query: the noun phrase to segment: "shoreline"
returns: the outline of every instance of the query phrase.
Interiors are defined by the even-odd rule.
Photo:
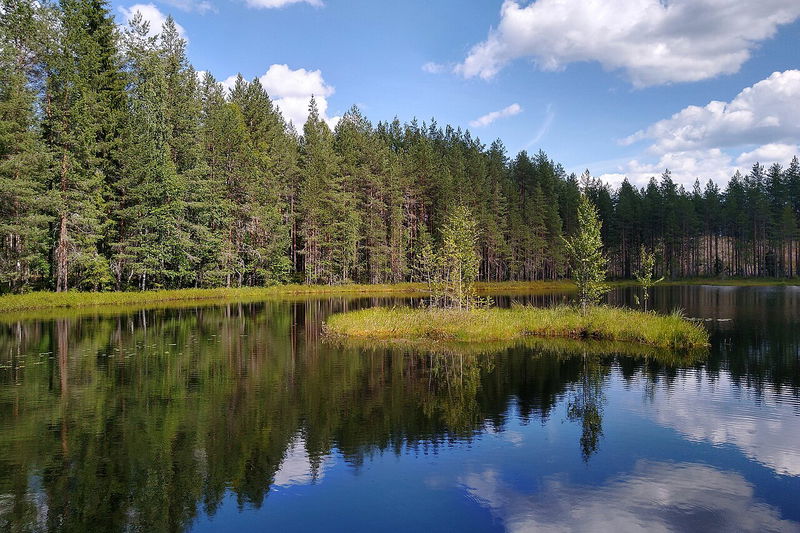
[[[427,294],[427,284],[405,282],[396,284],[299,285],[295,284],[264,287],[158,290],[137,292],[68,292],[60,293],[44,291],[0,296],[0,313],[50,309],[66,309],[176,303],[183,302],[252,302],[288,296],[351,296],[414,295],[423,296]],[[516,282],[477,282],[474,287],[479,295],[523,293],[572,292],[575,288],[574,284],[567,280]],[[702,285],[739,287],[778,286],[791,286],[800,285],[800,280],[756,278],[690,278],[692,279],[663,281],[659,286]],[[634,287],[638,284],[633,280],[610,281],[608,285],[614,288]]]

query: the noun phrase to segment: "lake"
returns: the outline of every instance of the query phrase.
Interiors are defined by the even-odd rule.
[[[664,312],[679,307],[710,329],[713,346],[705,353],[668,353],[628,346],[537,339],[511,346],[417,347],[330,343],[321,328],[327,314],[366,306],[403,304],[403,298],[328,298],[218,306],[59,312],[0,317],[0,531],[374,531],[378,530],[485,531],[593,530],[800,531],[800,287],[741,287],[658,287],[653,294],[654,307]],[[567,294],[497,296],[499,306],[528,301],[543,305],[566,300]],[[608,296],[612,303],[633,305],[634,289],[619,289]]]

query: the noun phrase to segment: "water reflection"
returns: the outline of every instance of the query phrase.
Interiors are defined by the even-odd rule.
[[[222,515],[232,524],[238,516],[257,516],[260,524],[284,523],[290,508],[284,500],[305,489],[308,526],[327,527],[321,487],[341,485],[343,471],[374,480],[374,490],[408,490],[405,507],[426,507],[425,520],[439,521],[457,511],[482,509],[501,521],[481,525],[514,529],[571,527],[593,529],[621,524],[636,526],[734,524],[741,514],[745,530],[792,529],[800,517],[782,498],[800,489],[800,419],[796,320],[800,292],[739,292],[692,287],[658,289],[653,303],[668,310],[680,303],[695,317],[733,319],[729,322],[709,322],[714,341],[711,352],[686,354],[613,344],[531,340],[510,345],[472,346],[334,345],[322,341],[321,324],[328,313],[400,300],[336,299],[96,313],[39,320],[24,318],[0,323],[0,531],[179,530],[208,527],[207,517]],[[433,456],[442,473],[374,479],[400,459],[405,468]],[[704,465],[692,460],[686,446],[710,446]],[[750,465],[744,472],[734,460],[715,447],[737,449]],[[336,502],[337,509],[352,507],[348,486]],[[753,477],[755,464],[769,469],[778,478]],[[656,451],[664,431],[672,432],[669,448]],[[548,304],[564,297],[538,295],[535,303]],[[631,291],[618,291],[610,298],[629,299]],[[465,492],[474,499],[463,501],[452,495]],[[787,313],[781,323],[771,306]],[[637,436],[619,437],[635,425]],[[276,497],[283,505],[268,505]]]
[[[640,461],[635,464],[631,472],[610,480],[602,487],[574,484],[558,475],[545,480],[543,490],[530,493],[504,480],[501,472],[491,469],[465,475],[460,481],[469,495],[500,519],[510,531],[800,531],[800,524],[782,518],[779,510],[756,499],[753,485],[740,475],[697,463],[671,463]]]

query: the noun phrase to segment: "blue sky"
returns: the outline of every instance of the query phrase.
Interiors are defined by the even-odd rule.
[[[469,129],[486,143],[500,137],[511,155],[522,149],[542,149],[572,172],[586,169],[614,184],[626,176],[640,185],[669,166],[677,180],[690,185],[696,177],[724,182],[736,168],[748,169],[754,161],[787,163],[800,144],[800,1],[794,0],[561,0],[385,1],[367,0],[112,0],[120,24],[137,9],[157,27],[166,14],[172,14],[185,33],[190,58],[197,69],[211,71],[221,82],[240,72],[247,78],[260,77],[286,116],[301,123],[310,93],[317,95],[331,124],[354,103],[372,120],[429,120]]]

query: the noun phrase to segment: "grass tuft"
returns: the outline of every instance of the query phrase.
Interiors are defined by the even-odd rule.
[[[440,309],[383,308],[379,307],[333,315],[327,319],[326,328],[331,335],[355,338],[394,340],[398,339],[467,342],[490,342],[517,339],[529,336],[603,340],[636,343],[665,348],[687,349],[708,346],[709,337],[705,328],[684,318],[679,312],[667,315],[604,306],[592,307],[584,318],[576,308],[565,306],[542,308],[527,306],[516,306],[510,309],[487,309],[467,311]]]

